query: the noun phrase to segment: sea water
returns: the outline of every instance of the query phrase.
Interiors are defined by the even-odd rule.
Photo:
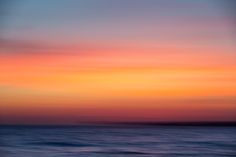
[[[125,157],[123,156],[132,157],[208,157],[223,157],[236,156],[236,127],[229,127],[185,126],[133,126],[0,126],[0,157]]]

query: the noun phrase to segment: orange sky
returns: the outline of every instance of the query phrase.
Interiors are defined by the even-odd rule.
[[[1,55],[0,77],[1,87],[0,93],[1,101],[1,110],[2,120],[11,123],[68,123],[98,121],[187,121],[206,120],[211,121],[218,120],[222,121],[235,119],[236,103],[235,97],[236,89],[236,81],[235,66],[231,62],[231,57],[224,54],[219,54],[219,56],[205,56],[196,53],[188,54],[173,51],[174,55],[169,57],[164,54],[164,48],[161,54],[153,53],[153,48],[150,53],[147,49],[144,53],[137,54],[127,53],[119,54],[96,52],[99,54],[82,56],[71,53],[70,55],[64,54],[54,56],[54,54],[24,55]]]
[[[178,12],[173,18],[165,15],[158,17],[160,12],[166,11],[156,11],[157,17],[151,17],[145,14],[150,11],[143,8],[142,24],[137,25],[135,9],[126,10],[120,6],[114,10],[114,18],[123,20],[118,22],[114,19],[104,18],[100,14],[96,17],[80,17],[88,32],[84,32],[85,28],[75,27],[71,30],[69,25],[58,26],[56,18],[54,22],[46,21],[35,22],[20,20],[25,14],[12,13],[18,20],[13,17],[9,20],[8,27],[4,31],[5,37],[0,40],[0,123],[9,124],[72,124],[90,122],[144,121],[236,121],[236,58],[235,47],[232,43],[234,37],[230,36],[231,26],[226,21],[230,18],[221,17],[211,4],[201,11],[190,11],[189,17],[196,18],[195,24],[187,23],[181,27],[180,21],[187,19],[179,11],[177,3],[173,3],[176,8],[163,4],[171,12]],[[12,37],[10,26],[24,24],[32,28],[22,32],[17,29],[12,29],[17,33]],[[56,37],[58,32],[53,32],[48,25],[66,32],[71,36],[61,33],[58,39]],[[124,9],[130,16],[122,18],[115,14],[120,12]],[[99,19],[106,22],[107,31],[95,21]],[[32,15],[41,17],[40,7]],[[188,3],[200,8],[201,3],[197,4],[193,2]],[[79,23],[70,22],[72,26],[80,26]],[[42,30],[45,34],[45,39],[39,34]],[[27,7],[20,11],[22,13],[27,12]],[[211,24],[219,24],[215,27],[210,28]],[[149,27],[152,19],[154,27]],[[62,17],[63,20],[70,24],[67,19]],[[110,5],[115,2],[107,2],[105,3]],[[145,7],[137,4],[137,8]],[[116,21],[120,28],[115,26]],[[127,20],[130,23],[122,23]],[[124,32],[132,32],[126,35]],[[63,14],[54,10],[58,14]],[[95,28],[98,32],[93,32]]]

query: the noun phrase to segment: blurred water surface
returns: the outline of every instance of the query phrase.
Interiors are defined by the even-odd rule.
[[[121,157],[125,156],[132,157],[175,157],[179,156],[198,157],[227,157],[236,155],[236,127],[210,127],[190,126],[154,126],[150,127],[106,126],[0,126],[0,156],[3,157],[82,157]]]

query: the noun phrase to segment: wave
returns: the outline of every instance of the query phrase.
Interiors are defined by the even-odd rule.
[[[93,146],[90,144],[80,143],[64,142],[48,141],[46,142],[39,142],[27,143],[30,145],[34,145],[47,146],[62,147],[82,147]]]
[[[140,151],[130,151],[116,150],[104,151],[106,150],[102,151],[96,151],[92,153],[103,154],[119,154],[123,155],[121,154],[126,155],[149,155],[153,153],[142,152]]]

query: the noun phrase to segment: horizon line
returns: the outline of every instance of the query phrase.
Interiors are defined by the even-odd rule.
[[[0,127],[5,126],[76,126],[74,127],[79,126],[235,126],[236,128],[236,121],[192,121],[184,122],[176,121],[158,122],[152,122],[154,121],[148,122],[138,122],[140,121],[127,122],[123,121],[125,122],[95,122],[91,123],[91,122],[84,123],[66,124],[68,123],[60,124],[56,123],[46,124],[41,123],[39,124],[19,124],[5,124],[7,123],[1,124],[0,122]]]

